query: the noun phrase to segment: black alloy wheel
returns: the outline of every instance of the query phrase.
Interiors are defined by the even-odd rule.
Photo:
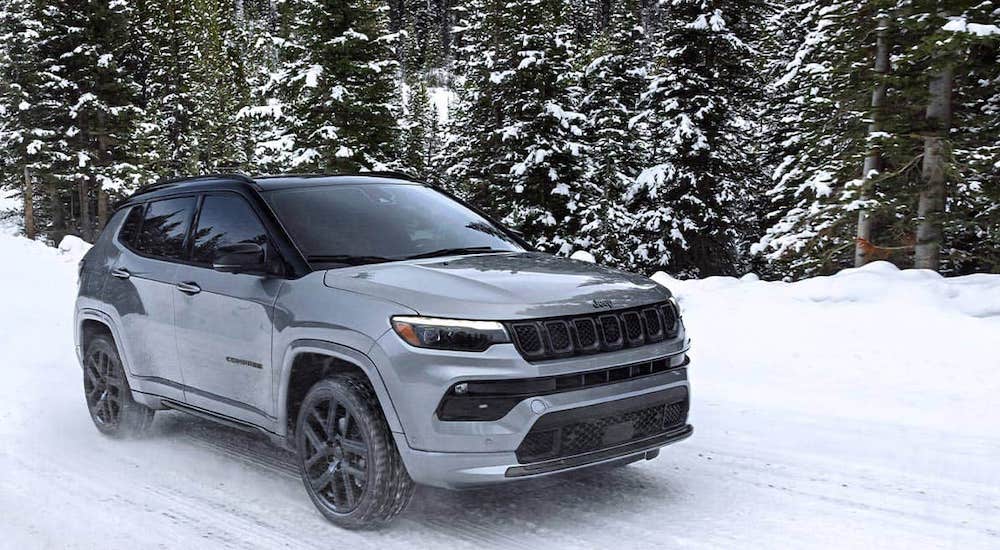
[[[340,375],[318,381],[308,392],[298,412],[294,437],[304,485],[313,503],[325,518],[342,527],[353,529],[378,527],[388,522],[405,508],[412,496],[414,486],[403,464],[377,398],[367,380],[352,376]]]
[[[92,419],[98,430],[107,435],[115,437],[137,436],[147,430],[152,422],[154,411],[135,401],[132,396],[118,352],[112,340],[106,335],[97,335],[87,343],[83,364],[83,379],[86,402]]]
[[[368,475],[368,448],[364,436],[359,429],[357,421],[345,404],[338,401],[336,395],[331,395],[328,399],[313,401],[302,428],[306,443],[306,458],[304,462],[304,469],[307,480],[324,504],[338,514],[345,514],[354,510],[367,487],[366,482]]]

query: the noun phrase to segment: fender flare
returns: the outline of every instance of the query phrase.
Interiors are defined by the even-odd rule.
[[[390,430],[397,433],[403,433],[402,426],[388,390],[374,362],[364,353],[356,349],[322,340],[310,339],[299,339],[290,343],[286,349],[282,360],[275,405],[277,420],[276,431],[283,436],[288,436],[288,423],[287,402],[291,372],[295,359],[303,353],[312,353],[332,357],[357,366],[366,375],[375,392]]]
[[[119,356],[124,368],[125,373],[128,378],[132,374],[127,353],[125,340],[121,337],[118,325],[111,315],[96,309],[88,307],[80,309],[76,317],[74,329],[74,334],[78,359],[82,367],[84,349],[82,347],[86,344],[82,341],[84,321],[91,320],[99,322],[107,327],[111,334],[115,344],[118,348]]]

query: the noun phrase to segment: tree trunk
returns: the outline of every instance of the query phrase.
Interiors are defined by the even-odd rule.
[[[953,71],[951,67],[946,67],[932,79],[929,85],[929,97],[926,116],[931,129],[924,139],[924,150],[922,162],[922,177],[924,184],[919,196],[914,266],[918,268],[938,271],[940,267],[940,253],[942,238],[942,217],[944,212],[945,190],[950,153],[948,149],[948,134],[951,123],[951,102],[953,78]]]
[[[66,229],[64,208],[60,199],[58,187],[52,183],[46,184],[46,191],[49,197],[50,203],[52,224],[47,236],[53,239],[57,244],[66,233]]]
[[[79,197],[80,218],[79,218],[81,238],[86,241],[92,241],[92,237],[91,232],[92,230],[90,212],[90,205],[87,179],[80,177],[77,182]]]
[[[34,216],[33,187],[28,166],[24,166],[24,170],[23,207],[24,215],[23,219],[24,233],[27,238],[32,239],[36,238],[36,232]]]
[[[102,231],[108,220],[108,193],[103,189],[98,187],[97,196],[97,220],[98,222],[97,229]]]
[[[874,70],[877,80],[872,93],[868,133],[870,135],[880,131],[882,126],[882,110],[886,96],[886,83],[884,77],[889,72],[889,51],[888,28],[891,21],[887,16],[879,17],[878,26]],[[864,246],[872,241],[871,228],[872,224],[871,211],[865,207],[859,210],[855,254],[855,267],[859,267],[871,261],[869,255],[870,247]],[[862,184],[860,198],[865,201],[871,198],[873,190],[872,178],[880,168],[881,163],[880,148],[872,144],[863,162]]]

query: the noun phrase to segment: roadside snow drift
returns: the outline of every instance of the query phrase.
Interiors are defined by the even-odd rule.
[[[17,237],[0,234],[0,307],[4,311],[0,339],[5,361],[0,389],[0,548],[327,548],[494,547],[517,548],[886,548],[997,548],[1000,544],[1000,405],[1000,275],[946,279],[920,271],[898,271],[885,263],[791,284],[722,278],[683,282],[656,275],[679,296],[692,340],[693,438],[666,449],[658,459],[619,469],[521,483],[497,489],[460,493],[420,489],[409,510],[382,532],[343,532],[321,520],[298,482],[291,457],[259,438],[175,413],[158,413],[151,436],[141,441],[115,441],[100,436],[88,418],[72,342],[72,315],[77,260],[83,243],[65,243],[63,252]]]

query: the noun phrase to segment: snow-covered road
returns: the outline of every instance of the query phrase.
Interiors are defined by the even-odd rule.
[[[344,532],[324,522],[313,509],[286,454],[257,437],[178,414],[159,413],[150,438],[119,443],[100,436],[87,416],[70,334],[76,260],[34,243],[0,234],[0,345],[4,359],[0,389],[0,547],[5,548],[365,548],[427,547],[704,548],[995,548],[1000,547],[1000,318],[1000,275],[947,281],[917,272],[897,272],[882,266],[792,285],[723,279],[676,283],[694,345],[692,368],[694,437],[665,450],[658,459],[615,470],[462,493],[420,489],[407,512],[381,532]]]

